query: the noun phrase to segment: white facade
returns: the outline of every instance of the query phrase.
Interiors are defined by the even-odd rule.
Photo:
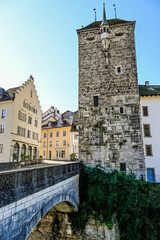
[[[75,153],[76,154],[76,158],[80,157],[79,156],[79,144],[78,135],[78,131],[75,132],[71,131],[70,135],[71,133],[71,145],[70,154]]]
[[[144,152],[145,157],[146,171],[147,181],[158,182],[160,182],[160,95],[155,95],[149,96],[141,96],[140,99],[141,114],[142,122],[142,130],[143,136]],[[147,113],[148,110],[148,115]],[[144,116],[147,115],[149,116]]]

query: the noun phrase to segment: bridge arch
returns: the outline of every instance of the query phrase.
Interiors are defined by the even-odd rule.
[[[70,212],[74,212],[78,210],[78,204],[76,200],[70,195],[66,194],[59,194],[55,197],[54,197],[51,199],[44,205],[39,209],[37,211],[32,218],[27,224],[26,228],[25,239],[27,239],[27,238],[32,231],[41,220],[47,213],[52,208],[58,205],[61,205],[58,208],[63,212],[64,209],[62,207],[62,203],[68,206],[69,209],[70,207]],[[24,233],[23,234],[24,236]]]
[[[14,171],[10,171],[0,173],[1,186],[0,193],[0,239],[3,240],[25,240],[34,228],[40,221],[49,211],[53,206],[58,213],[57,207],[61,208],[65,206],[64,205],[71,209],[71,211],[75,211],[78,209],[79,197],[79,163],[75,163],[73,164],[68,164],[60,166],[55,166],[41,167],[33,169],[22,169]],[[8,183],[6,185],[6,178]]]

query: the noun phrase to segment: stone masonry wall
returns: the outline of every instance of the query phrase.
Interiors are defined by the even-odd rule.
[[[100,39],[100,29],[86,29],[78,31],[79,41],[79,133],[80,155],[80,160],[91,166],[98,164],[102,165],[108,172],[112,169],[120,169],[120,163],[125,163],[127,172],[134,171],[139,179],[142,173],[144,176],[144,158],[141,127],[140,122],[139,97],[137,77],[136,55],[135,51],[134,28],[135,27],[133,22],[125,24],[115,25],[109,27],[109,48],[104,48]],[[94,107],[93,100],[93,96],[98,96],[98,107]],[[117,67],[121,67],[121,73],[117,73]],[[123,107],[123,113],[120,113],[120,109],[122,110]]]
[[[119,240],[120,238],[119,230],[117,221],[115,219],[114,221],[113,229],[109,230],[106,225],[99,222],[92,218],[90,218],[84,230],[77,232],[79,231],[74,232],[72,228],[71,221],[73,214],[74,213],[69,213],[59,212],[54,208],[52,208],[42,219],[28,237],[27,240],[56,240],[98,240]]]

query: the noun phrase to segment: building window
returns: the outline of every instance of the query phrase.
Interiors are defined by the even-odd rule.
[[[44,135],[44,137],[45,139],[47,134],[45,133],[44,133],[43,137]]]
[[[120,74],[121,72],[121,67],[117,67],[117,73]]]
[[[49,160],[51,160],[52,156],[52,151],[49,151]]]
[[[19,109],[18,115],[18,119],[22,121],[26,122],[26,114],[20,110]]]
[[[143,112],[143,116],[145,117],[148,116],[148,107],[147,106],[143,106],[142,108]]]
[[[1,124],[0,127],[0,134],[4,134],[4,124]]]
[[[59,158],[65,158],[65,151],[63,150],[59,151],[56,151],[56,156],[57,160]]]
[[[60,157],[63,158],[65,158],[65,151],[61,151],[60,153]]]
[[[1,117],[4,118],[6,117],[6,109],[2,109],[2,113]]]
[[[56,135],[56,137],[59,137],[59,132],[57,130]]]
[[[122,115],[123,111],[123,107],[120,107],[120,112]]]
[[[45,157],[46,152],[44,150],[43,153],[43,157]]]
[[[120,171],[124,171],[125,173],[126,169],[126,163],[120,163]]]
[[[56,147],[59,147],[59,141],[56,141]]]
[[[31,138],[31,131],[29,129],[27,132],[27,137],[30,138]]]
[[[30,116],[28,116],[28,123],[31,124],[32,124],[32,117]]]
[[[66,136],[66,131],[63,131],[63,136]]]
[[[66,146],[66,140],[63,140],[63,146]]]
[[[54,137],[53,136],[53,132],[50,132],[50,138]]]
[[[43,142],[43,147],[46,147],[46,142]]]
[[[30,97],[32,97],[33,93],[32,89],[31,88]]]
[[[152,156],[152,145],[145,145],[146,151],[146,156]]]
[[[154,168],[147,168],[147,180],[150,182],[155,182],[155,177]]]
[[[150,129],[150,125],[149,124],[145,124],[143,125],[144,129],[144,137],[151,137]]]
[[[35,127],[38,127],[38,121],[39,120],[35,119]]]
[[[26,129],[19,126],[17,128],[17,135],[25,137],[26,135]]]
[[[3,144],[0,144],[0,154],[4,153],[3,152]]]
[[[52,141],[50,141],[50,147],[52,147]]]
[[[38,133],[34,132],[33,131],[32,139],[37,140],[38,140]]]
[[[94,107],[98,107],[98,96],[94,96],[93,98],[94,102]]]

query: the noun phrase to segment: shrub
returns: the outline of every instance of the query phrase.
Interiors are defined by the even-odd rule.
[[[80,175],[80,202],[79,211],[74,216],[72,222],[73,229],[83,229],[91,216],[103,223],[105,223],[111,230],[112,226],[112,217],[114,213],[116,213],[120,231],[121,240],[156,240],[160,239],[160,203],[155,202],[156,196],[160,195],[160,185],[155,184],[136,179],[136,178],[133,174],[127,175],[123,172],[114,171],[110,173],[106,173],[102,167],[98,166],[94,168],[90,168],[83,165]]]

